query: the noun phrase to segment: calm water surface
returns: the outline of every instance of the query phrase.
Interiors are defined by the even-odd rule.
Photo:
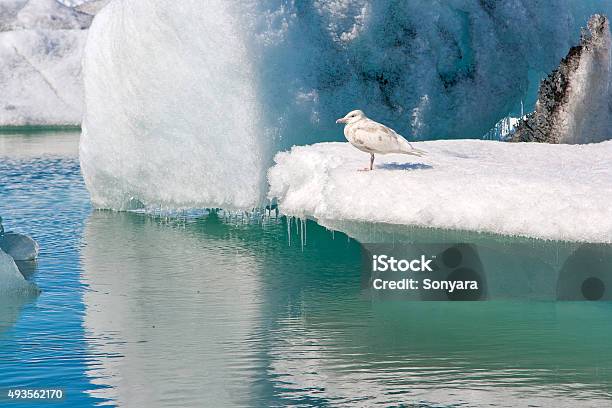
[[[368,300],[361,288],[361,246],[356,241],[308,223],[306,247],[288,241],[285,219],[251,223],[212,215],[167,218],[135,214],[92,211],[80,173],[76,149],[78,134],[42,134],[32,135],[0,135],[0,210],[6,229],[31,234],[42,246],[36,270],[24,272],[44,291],[37,297],[0,299],[0,390],[13,387],[64,388],[67,398],[59,406],[82,407],[104,405],[128,407],[325,406],[349,406],[500,407],[603,407],[612,405],[612,304],[605,302],[402,302]]]

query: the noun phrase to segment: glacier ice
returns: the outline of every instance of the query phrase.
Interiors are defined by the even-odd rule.
[[[0,71],[0,125],[5,126],[44,125],[79,125],[82,113],[82,86],[80,80],[80,60],[86,37],[86,31],[80,30],[14,30],[0,33],[0,64],[5,68]]]
[[[414,160],[411,156],[383,155],[373,172],[358,172],[368,157],[346,143],[325,143],[296,147],[276,155],[276,165],[269,170],[270,196],[278,198],[280,211],[287,215],[313,219],[322,225],[346,231],[351,223],[372,223],[472,231],[555,240],[586,242],[612,243],[612,185],[612,167],[608,164],[612,151],[612,141],[585,145],[570,145],[515,143],[475,140],[416,142],[415,147],[427,151],[427,156]]]
[[[110,2],[110,0],[55,0],[67,7],[73,8],[75,10],[82,13],[90,15],[94,15],[98,13],[104,6]]]
[[[83,108],[83,95],[81,75],[81,58],[87,34],[86,28],[90,25],[93,16],[65,6],[54,0],[3,0],[0,4],[0,126],[29,126],[80,125]]]
[[[72,8],[64,6],[55,0],[3,0],[0,4],[0,31],[5,31],[29,29],[61,30],[80,29],[86,29],[91,23],[92,17],[83,13],[80,13]]]
[[[95,206],[106,208],[215,206],[241,208],[260,205],[265,188],[265,173],[275,152],[297,144],[342,140],[342,133],[334,124],[335,118],[352,109],[362,108],[371,116],[413,139],[480,137],[500,119],[517,109],[524,98],[530,111],[540,78],[553,69],[579,37],[579,30],[591,14],[612,12],[612,1],[506,2],[455,0],[447,2],[387,2],[367,0],[285,2],[278,0],[230,2],[114,0],[94,18],[84,60],[86,107],[81,145],[81,165]]]
[[[243,33],[236,15],[230,10],[234,3],[221,1],[206,4],[192,0],[179,3],[112,1],[96,17],[90,29],[90,39],[86,47],[84,64],[87,113],[84,118],[80,150],[81,167],[94,204],[103,208],[126,209],[135,204],[160,208],[201,207],[248,208],[260,201],[264,194],[267,140],[272,134],[262,134],[260,106],[256,102],[257,87],[252,79],[254,75],[252,57],[242,40]],[[130,41],[116,40],[130,37]]]

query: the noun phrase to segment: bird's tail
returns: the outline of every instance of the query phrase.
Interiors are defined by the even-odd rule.
[[[404,139],[401,148],[401,153],[421,157],[427,154],[425,151],[418,149],[413,147],[411,143]]]
[[[412,155],[420,157],[426,156],[424,155],[428,154],[424,151],[419,149],[413,148],[412,149],[402,152],[405,154]]]

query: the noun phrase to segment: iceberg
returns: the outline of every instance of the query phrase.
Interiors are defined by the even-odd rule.
[[[0,3],[0,126],[76,126],[80,124],[83,111],[83,93],[81,75],[81,58],[87,35],[87,30],[94,16],[71,7],[67,7],[54,0],[5,0]]]
[[[480,136],[519,105],[526,95],[533,91],[533,104],[539,79],[554,68],[579,36],[579,27],[595,12],[610,13],[611,1],[536,3],[525,1],[382,2],[365,0],[284,2],[275,0],[230,2],[185,0],[178,3],[161,0],[142,2],[115,0],[102,9],[92,23],[84,58],[84,80],[86,105],[80,151],[83,173],[95,207],[110,209],[216,207],[243,209],[261,205],[266,188],[265,175],[275,153],[296,145],[343,140],[333,120],[356,107],[407,137],[418,140],[471,138]]]
[[[231,3],[221,1],[203,4],[197,1],[185,1],[180,3],[115,1],[107,5],[96,17],[91,27],[84,60],[84,77],[87,110],[83,123],[83,132],[80,144],[80,158],[83,174],[95,206],[103,208],[126,209],[141,205],[160,208],[202,207],[249,208],[261,201],[265,179],[265,138],[261,135],[260,110],[255,101],[256,95],[251,58],[243,42],[237,17],[231,13]],[[116,40],[130,37],[130,41]]]
[[[571,145],[516,143],[476,140],[447,140],[414,143],[416,147],[427,152],[425,157],[413,161],[411,156],[393,155],[382,156],[372,172],[357,172],[368,157],[346,143],[321,143],[309,146],[293,147],[290,151],[278,153],[268,175],[270,186],[269,197],[277,197],[281,212],[290,216],[313,219],[323,226],[349,233],[357,225],[378,225],[434,228],[519,236],[552,240],[599,243],[612,243],[612,209],[609,204],[612,200],[612,166],[608,163],[612,150],[612,141],[585,145]]]

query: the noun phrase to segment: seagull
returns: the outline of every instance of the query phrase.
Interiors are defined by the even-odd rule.
[[[373,170],[374,154],[383,154],[396,153],[412,155],[422,157],[426,152],[415,148],[403,137],[388,127],[370,119],[360,110],[353,110],[347,114],[342,118],[336,120],[336,123],[345,123],[344,134],[346,138],[353,146],[362,151],[370,153],[370,165],[369,170]],[[368,168],[364,168],[363,171],[368,171]]]

